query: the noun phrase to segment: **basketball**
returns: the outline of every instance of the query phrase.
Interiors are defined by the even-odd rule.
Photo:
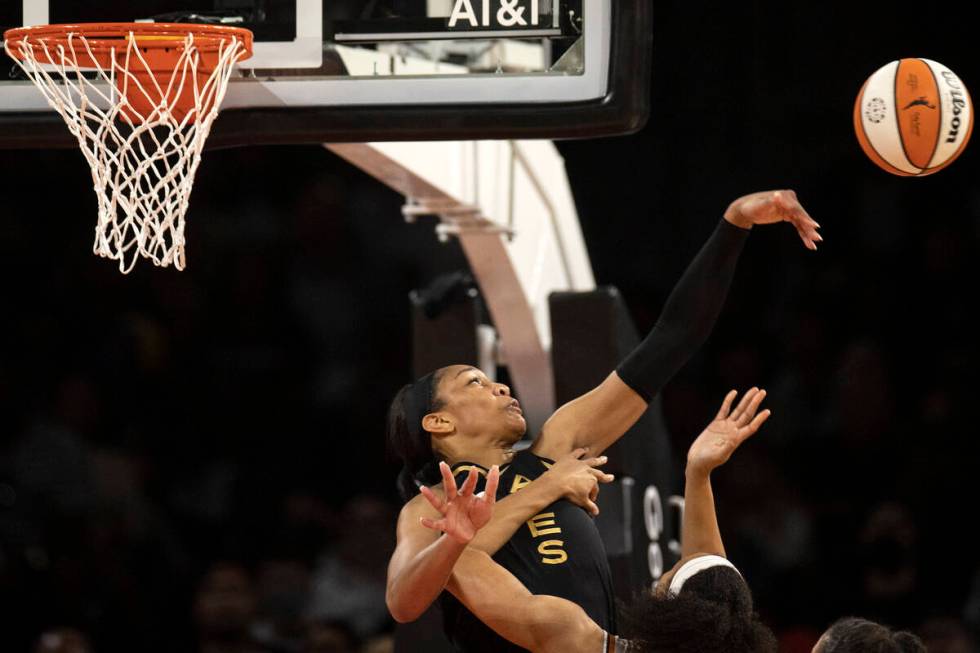
[[[872,74],[860,90],[854,108],[854,126],[859,143],[867,156],[884,171],[901,176],[925,176],[938,171],[950,164],[960,155],[969,140],[973,124],[972,104],[966,87],[956,74],[941,63],[922,58],[908,58],[890,62]]]

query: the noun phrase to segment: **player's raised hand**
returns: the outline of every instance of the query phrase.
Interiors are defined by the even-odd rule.
[[[440,462],[440,469],[442,476],[444,497],[441,497],[429,487],[423,486],[419,489],[430,504],[443,516],[439,519],[421,518],[422,525],[431,529],[441,531],[461,544],[468,544],[480,529],[489,522],[493,512],[499,478],[499,468],[495,464],[488,473],[485,491],[475,495],[474,491],[478,478],[478,474],[475,468],[471,469],[462,486],[458,488],[448,465],[444,462]]]
[[[823,240],[818,231],[820,225],[814,221],[800,203],[794,190],[776,190],[753,193],[739,198],[733,201],[725,213],[726,219],[736,225],[746,228],[756,224],[770,224],[780,222],[789,222],[794,226],[806,247],[812,250],[817,250],[817,244]]]
[[[765,397],[767,391],[752,387],[743,397],[733,411],[732,405],[737,395],[735,390],[730,391],[725,398],[719,411],[715,418],[692,444],[688,451],[687,466],[689,472],[708,473],[728,461],[733,452],[749,437],[754,434],[770,415],[768,408],[757,414],[759,406]]]

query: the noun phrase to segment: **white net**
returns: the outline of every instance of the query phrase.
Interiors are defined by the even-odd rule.
[[[42,92],[50,105],[62,116],[89,163],[98,200],[98,222],[95,232],[94,253],[118,261],[120,272],[129,273],[141,255],[162,268],[172,264],[181,271],[185,265],[185,215],[202,150],[225,93],[235,62],[247,56],[247,47],[237,38],[222,39],[214,52],[201,53],[191,32],[169,50],[177,63],[163,72],[155,61],[151,67],[137,37],[130,34],[106,52],[103,41],[95,47],[85,35],[69,34],[58,41],[27,37],[4,43],[5,48]]]

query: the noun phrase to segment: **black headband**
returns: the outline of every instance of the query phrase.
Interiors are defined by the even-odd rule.
[[[417,380],[411,385],[409,393],[410,401],[405,411],[409,430],[411,434],[422,438],[425,433],[421,423],[423,418],[432,411],[432,387],[435,372],[431,372]]]

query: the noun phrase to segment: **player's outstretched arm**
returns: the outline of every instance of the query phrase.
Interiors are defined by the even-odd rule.
[[[643,342],[595,389],[561,407],[546,423],[534,447],[535,453],[553,458],[578,446],[589,446],[596,455],[612,444],[640,418],[647,405],[666,383],[701,346],[712,330],[726,298],[739,256],[752,226],[786,221],[796,229],[806,247],[814,250],[822,239],[817,230],[819,226],[799,203],[793,190],[782,190],[749,194],[736,200],[725,211],[724,218],[673,289],[657,323]]]
[[[596,653],[601,652],[605,633],[576,603],[553,596],[531,594],[523,584],[508,571],[492,560],[486,553],[469,548],[460,556],[447,588],[462,604],[502,637],[534,653]]]
[[[689,449],[687,457],[684,512],[681,535],[682,557],[700,553],[705,553],[726,556],[718,524],[710,477],[712,471],[725,463],[742,443],[757,431],[770,415],[769,409],[757,412],[766,394],[765,390],[751,388],[742,398],[733,410],[732,405],[738,394],[734,389],[727,394],[716,417],[695,440]]]

